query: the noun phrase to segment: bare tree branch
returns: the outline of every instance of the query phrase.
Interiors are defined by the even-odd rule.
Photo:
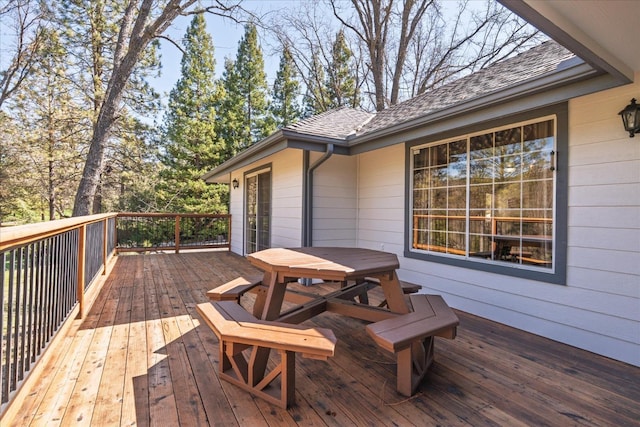
[[[73,212],[74,216],[90,214],[102,171],[108,139],[119,116],[124,90],[143,52],[152,40],[163,34],[177,16],[195,13],[218,13],[222,16],[230,15],[239,8],[239,3],[228,3],[216,0],[214,5],[205,8],[190,10],[197,0],[169,0],[157,16],[153,17],[155,2],[151,0],[131,0],[122,16],[123,24],[118,35],[113,67],[104,94],[104,99],[99,110],[82,176],[75,200]]]
[[[10,0],[0,11],[1,15],[10,16],[14,21],[14,25],[16,42],[15,51],[11,60],[5,70],[0,71],[0,110],[5,101],[16,91],[32,71],[35,59],[44,37],[44,27],[42,23],[43,13],[34,0]]]

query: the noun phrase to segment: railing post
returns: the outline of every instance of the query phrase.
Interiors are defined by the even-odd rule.
[[[85,262],[86,224],[82,224],[79,228],[78,244],[77,283],[77,297],[79,304],[79,318],[84,318],[84,294],[85,288],[84,284],[85,280]]]
[[[230,214],[228,214],[227,219],[227,227],[228,231],[227,235],[228,245],[227,244],[229,252],[231,248],[231,240],[232,222],[231,220],[232,218]]]
[[[108,224],[109,220],[107,217],[103,222],[103,266],[102,275],[106,275],[107,271],[107,259],[108,253],[107,255],[108,247]]]
[[[180,239],[180,222],[181,218],[180,215],[176,215],[175,220],[175,238],[174,236],[175,244],[175,254],[179,253]]]

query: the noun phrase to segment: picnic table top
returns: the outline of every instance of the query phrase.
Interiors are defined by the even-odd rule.
[[[374,250],[359,248],[331,247],[305,247],[301,248],[272,248],[250,254],[246,257],[251,264],[263,270],[300,278],[317,278],[332,279],[342,281],[366,276],[391,272],[399,268],[399,261],[395,254]]]

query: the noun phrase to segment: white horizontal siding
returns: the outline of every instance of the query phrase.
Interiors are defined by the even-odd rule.
[[[622,251],[636,252],[640,251],[640,229],[609,228],[607,229],[595,227],[585,227],[573,226],[570,230],[569,241],[573,242],[571,246],[578,247]]]
[[[239,189],[231,189],[230,211],[232,215],[232,244],[231,251],[244,255],[244,174],[261,166],[271,165],[272,180],[271,233],[271,247],[293,247],[301,245],[302,216],[302,150],[285,150],[263,159],[258,162],[247,167],[233,172],[231,179],[236,178],[241,184]]]
[[[339,155],[334,155],[315,169],[313,180],[314,185],[313,192],[313,224],[312,237],[314,246],[332,246],[347,247],[356,245],[356,216],[357,210],[356,159],[352,157]],[[311,166],[320,158],[321,154],[313,153],[310,157]]]
[[[578,288],[593,290],[598,292],[624,296],[633,300],[640,297],[638,287],[638,275],[607,271],[602,271],[594,270],[588,267],[584,268],[574,266],[569,270],[567,280],[573,287]]]
[[[404,194],[404,148],[401,144],[379,150],[358,155],[358,247],[381,250],[402,254],[404,239],[404,223],[403,219],[405,199]]]
[[[567,286],[550,284],[401,257],[404,251],[404,199],[407,193],[404,187],[404,147],[398,146],[359,155],[358,240],[359,246],[395,252],[401,259],[400,279],[422,284],[427,292],[440,293],[454,307],[559,341],[640,366],[640,142],[637,137],[632,140],[623,130],[618,113],[640,90],[640,85],[636,84],[572,100],[569,105],[569,160]]]
[[[293,247],[301,245],[302,229],[302,194],[303,190],[302,155],[302,150],[286,150],[272,156],[272,202],[271,247]]]

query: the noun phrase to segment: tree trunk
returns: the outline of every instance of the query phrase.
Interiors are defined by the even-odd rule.
[[[117,119],[117,112],[120,107],[124,89],[138,60],[139,56],[153,38],[162,33],[181,12],[193,4],[196,0],[187,0],[183,3],[179,0],[170,0],[160,15],[155,21],[146,23],[153,5],[153,0],[142,0],[141,4],[135,7],[136,2],[131,1],[128,6],[123,17],[121,30],[118,39],[114,57],[114,67],[105,92],[104,101],[100,107],[83,172],[74,203],[73,216],[81,216],[91,214],[94,198],[98,187],[103,166],[105,149],[111,131]],[[135,21],[132,17],[137,13]]]

